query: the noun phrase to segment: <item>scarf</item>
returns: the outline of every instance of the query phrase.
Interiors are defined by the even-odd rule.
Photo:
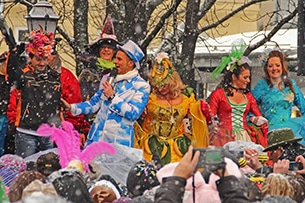
[[[112,61],[108,61],[102,58],[97,58],[97,60],[96,64],[99,69],[105,70],[115,68],[115,64],[114,63],[112,59]]]
[[[121,75],[117,75],[115,79],[114,80],[115,84],[116,83],[123,80],[130,80],[138,75],[138,70],[136,69],[134,69],[128,72],[128,73]]]

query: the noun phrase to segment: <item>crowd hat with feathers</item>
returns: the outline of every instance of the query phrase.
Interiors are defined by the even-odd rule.
[[[85,45],[85,50],[89,53],[95,55],[99,57],[99,50],[102,45],[107,45],[114,48],[113,49],[115,50],[118,43],[119,44],[116,36],[114,30],[114,26],[112,21],[111,14],[108,14],[101,31],[100,38],[96,41],[91,44]]]
[[[225,68],[229,71],[233,72],[237,65],[241,65],[247,63],[248,63],[249,66],[251,63],[251,62],[248,57],[244,56],[243,55],[245,50],[247,46],[243,39],[237,39],[232,43],[232,47],[228,57],[221,57],[221,63],[215,68],[211,74],[211,76],[213,79],[217,79],[218,77],[222,72]]]
[[[92,143],[83,150],[80,149],[80,134],[76,131],[71,123],[66,121],[62,121],[61,127],[57,128],[56,126],[51,126],[47,124],[43,124],[38,128],[37,132],[40,136],[45,137],[50,137],[51,140],[56,143],[58,149],[58,153],[60,161],[61,168],[66,168],[70,162],[77,160],[81,162],[85,170],[87,171],[90,163],[96,156],[101,155],[105,153],[111,155],[115,154],[116,152],[115,148],[111,144],[101,141]]]

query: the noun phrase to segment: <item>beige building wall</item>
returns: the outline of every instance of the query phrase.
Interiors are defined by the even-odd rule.
[[[265,19],[257,20],[258,16],[267,11],[274,6],[272,0],[265,3],[254,5],[235,15],[230,19],[215,29],[209,30],[206,34],[211,37],[216,37],[252,31],[257,31],[264,22]],[[19,4],[11,8],[5,17],[8,24],[13,29],[16,40],[20,39],[21,40],[27,28],[25,17],[27,14],[27,8],[23,5]],[[72,0],[66,0],[63,6],[59,1],[53,0],[49,0],[49,2],[53,7],[58,16],[63,16],[60,20],[60,27],[67,32],[70,37],[73,37],[73,2]],[[93,0],[90,3],[89,26],[88,25],[89,39],[90,41],[95,40],[99,37],[100,29],[101,29],[105,13],[100,10],[106,7],[99,2],[98,9],[93,9],[97,7],[96,2]],[[201,26],[205,26],[210,22],[215,21],[215,13],[219,19],[231,12],[231,9],[244,4],[245,0],[218,0],[210,13],[200,22]],[[74,56],[71,49],[64,40],[59,43],[58,49],[65,67],[69,68],[75,74],[75,65]],[[159,38],[151,44],[159,44],[162,36],[171,32],[171,28],[167,29],[163,29],[159,34]],[[3,40],[0,48],[0,52],[6,51],[8,49],[5,42]],[[154,25],[155,18],[153,18],[149,24],[150,26]],[[63,12],[67,12],[72,13],[68,18]],[[168,20],[167,25],[172,25],[172,19]],[[181,5],[181,9],[186,6],[186,2]],[[160,12],[155,14],[160,16]],[[183,12],[179,17],[183,17]],[[235,7],[231,5],[235,4]]]

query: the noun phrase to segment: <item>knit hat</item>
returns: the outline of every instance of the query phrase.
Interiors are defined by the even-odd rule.
[[[104,186],[112,190],[115,195],[117,200],[121,198],[121,197],[128,196],[128,192],[126,186],[123,185],[119,182],[115,180],[109,175],[102,175],[99,180],[95,183],[89,188],[89,192],[90,192],[96,187],[100,186]]]
[[[61,169],[58,171],[56,171],[51,174],[47,178],[49,182],[52,182],[59,196],[63,197],[70,201],[74,203],[93,203],[93,201],[90,195],[82,175],[77,171],[75,170],[65,169]]]
[[[54,187],[51,183],[44,183],[39,180],[34,180],[34,181],[29,184],[29,185],[25,187],[22,193],[22,199],[23,199],[28,196],[32,195],[34,193],[40,193],[46,195],[50,195],[57,196],[57,193]]]
[[[286,144],[300,141],[303,138],[295,138],[293,131],[289,128],[283,128],[281,129],[277,129],[269,131],[267,135],[268,139],[268,147],[264,149],[264,152],[272,150],[280,146],[286,145]]]
[[[0,158],[0,168],[3,167],[7,167],[11,168],[14,172],[19,174],[20,173],[25,171],[27,166],[26,161],[21,157],[17,155],[10,154],[6,154],[1,157]]]
[[[128,203],[153,203],[153,201],[152,200],[142,196],[138,196],[136,197],[131,199]]]
[[[141,160],[134,164],[130,170],[128,174],[126,184],[127,182],[127,188],[129,192],[131,197],[134,197],[142,195],[145,190],[149,190],[155,186],[160,185],[160,183],[156,175],[157,173],[157,167],[153,164],[145,160]]]
[[[7,167],[4,167],[0,168],[0,175],[3,180],[6,187],[9,187],[12,183],[13,181],[19,174],[13,171],[11,168]]]
[[[27,164],[25,160],[21,157],[17,155],[11,154],[6,154],[1,157],[0,158],[0,175],[3,179],[5,186],[9,187],[13,181],[18,175],[26,170],[27,166]]]
[[[26,197],[26,198],[20,201],[16,202],[17,203],[71,203],[71,202],[59,196],[49,195],[47,195],[39,193],[35,193],[31,195]]]
[[[36,166],[37,170],[46,176],[50,175],[51,173],[60,169],[61,169],[61,167],[59,161],[59,157],[56,153],[52,152],[49,152],[45,154],[39,156],[36,162]]]
[[[37,171],[24,171],[13,181],[10,187],[9,193],[8,195],[11,202],[13,202],[21,200],[22,196],[22,192],[31,182],[35,180],[39,180],[43,182],[44,184],[46,181],[45,176],[39,172]]]
[[[128,197],[122,197],[116,200],[112,201],[112,203],[130,203],[132,199]],[[107,202],[105,203],[109,203],[111,202]],[[145,202],[140,202],[143,203]]]

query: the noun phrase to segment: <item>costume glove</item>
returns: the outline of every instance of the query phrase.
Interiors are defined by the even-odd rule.
[[[200,100],[201,106],[201,110],[203,114],[206,118],[207,123],[208,125],[212,124],[212,121],[210,111],[209,104],[203,100]]]
[[[262,116],[254,116],[250,118],[250,121],[255,124],[255,125],[260,126],[266,123],[268,123],[268,120]]]

